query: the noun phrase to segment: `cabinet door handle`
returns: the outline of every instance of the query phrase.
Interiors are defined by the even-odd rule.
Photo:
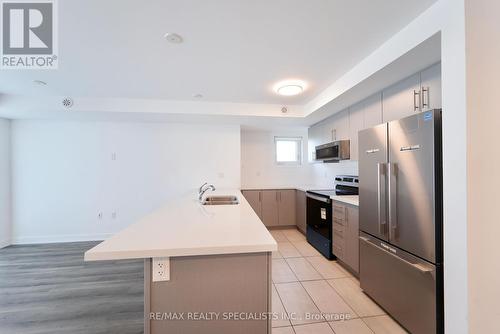
[[[420,91],[414,90],[413,95],[414,93],[413,97],[414,107],[414,111],[416,111],[420,110]],[[417,101],[417,97],[418,95],[418,99]]]
[[[422,90],[422,98],[421,96],[422,102],[422,108],[424,109],[429,107],[430,96],[429,95],[429,87],[423,87]],[[427,103],[426,100],[426,94],[427,96]]]
[[[259,192],[259,202],[263,201],[262,200],[262,195],[261,197],[262,193],[263,192]]]
[[[278,201],[278,194],[279,192],[274,193],[276,194],[276,201]]]

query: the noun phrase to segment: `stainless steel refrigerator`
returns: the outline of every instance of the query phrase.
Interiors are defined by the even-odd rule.
[[[443,264],[442,217],[442,165],[441,110],[431,110],[359,132],[359,191],[360,247],[360,280],[361,288],[411,333],[418,334],[443,333],[443,286],[442,268]]]

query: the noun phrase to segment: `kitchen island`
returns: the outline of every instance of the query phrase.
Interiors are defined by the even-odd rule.
[[[219,194],[238,196],[239,205],[201,205],[194,195],[174,200],[85,253],[85,261],[132,259],[145,259],[144,274],[145,316],[144,333],[271,333],[271,253],[277,250],[276,242],[242,195],[239,190],[222,190],[209,195]],[[166,264],[158,281],[158,273],[152,271],[158,263]]]

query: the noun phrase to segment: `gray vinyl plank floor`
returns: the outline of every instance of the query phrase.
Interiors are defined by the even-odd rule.
[[[75,243],[11,246],[0,250],[0,334],[78,333],[126,334],[143,333],[143,260],[109,261],[85,263],[83,259],[84,252],[94,246],[97,242],[81,242]]]

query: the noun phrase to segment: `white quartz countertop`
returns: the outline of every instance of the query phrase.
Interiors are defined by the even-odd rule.
[[[332,200],[355,206],[359,206],[359,196],[357,195],[340,195],[342,196],[332,195],[334,196],[330,196],[330,197]]]
[[[303,191],[327,189],[329,187],[314,185],[281,185],[276,186],[262,186],[242,187],[243,190],[274,190],[295,189]],[[356,206],[359,206],[359,195],[344,195],[340,196],[334,195],[329,197],[332,199],[339,202]]]
[[[322,189],[326,189],[328,187],[323,186],[313,185],[275,185],[273,186],[250,186],[242,187],[243,190],[278,190],[295,189],[303,191],[314,190]]]
[[[236,205],[220,205],[204,206],[199,203],[196,194],[175,200],[168,203],[85,253],[85,261],[132,259],[160,257],[171,257],[242,253],[269,252],[277,250],[277,243],[238,189],[213,191],[205,195],[234,195],[238,197],[240,203]]]

